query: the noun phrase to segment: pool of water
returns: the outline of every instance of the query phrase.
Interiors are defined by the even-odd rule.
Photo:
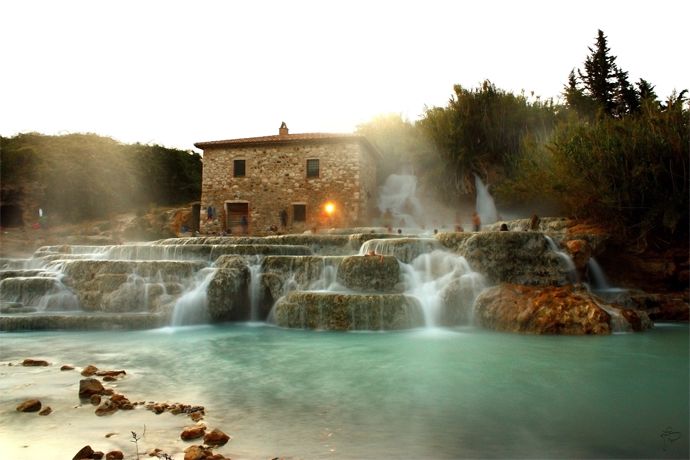
[[[78,372],[59,372],[61,364],[127,370],[127,377],[115,385],[132,400],[181,402],[206,406],[206,423],[231,435],[234,439],[218,451],[233,458],[447,458],[488,457],[591,458],[612,457],[675,458],[688,456],[689,384],[688,325],[659,324],[649,332],[592,337],[530,336],[494,333],[476,329],[424,329],[394,333],[341,333],[287,330],[252,323],[143,331],[0,333],[0,458],[70,458],[85,444],[104,451],[117,447],[134,459],[135,444],[131,442],[131,430],[144,436],[138,444],[140,452],[157,446],[181,459],[186,444],[179,439],[179,431],[192,421],[181,415],[155,415],[147,410],[121,411],[109,417],[95,417],[92,406],[78,404]],[[15,412],[17,403],[35,396],[55,410],[47,417]],[[49,360],[53,366],[40,368],[8,366],[29,357]]]

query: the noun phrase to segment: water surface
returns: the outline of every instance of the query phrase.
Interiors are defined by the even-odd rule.
[[[259,325],[244,324],[141,331],[99,332],[41,332],[0,334],[0,458],[70,458],[86,443],[99,450],[118,448],[134,458],[134,444],[130,442],[130,431],[146,432],[139,450],[159,447],[181,459],[186,444],[179,440],[180,427],[191,424],[189,418],[167,414],[157,415],[141,409],[96,418],[92,406],[78,404],[78,372],[59,372],[60,364],[127,370],[128,376],[117,384],[117,390],[135,400],[181,402],[207,406],[207,424],[229,433],[234,439],[218,451],[233,458],[455,458],[480,457],[599,458],[604,457],[680,458],[688,456],[689,381],[688,325],[660,325],[645,333],[590,337],[530,336],[494,333],[476,329],[424,329],[393,333],[341,333],[287,330]],[[55,410],[48,417],[16,413],[15,406],[27,397],[39,397]],[[46,369],[9,366],[28,357],[46,359],[54,364]],[[109,431],[119,434],[105,439]]]

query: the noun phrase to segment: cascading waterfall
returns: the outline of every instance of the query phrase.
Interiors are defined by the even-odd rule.
[[[489,191],[489,187],[483,183],[479,176],[475,174],[476,202],[476,211],[480,218],[482,226],[494,223],[498,220],[498,212],[494,200]]]
[[[577,272],[576,267],[572,258],[567,252],[561,250],[552,238],[548,235],[544,235],[544,237],[548,243],[550,249],[559,256],[559,257],[564,263],[568,271],[568,278],[570,282],[574,284],[578,282],[578,276]]]
[[[420,227],[417,220],[421,217],[422,211],[422,207],[416,195],[417,179],[414,175],[402,174],[392,174],[386,180],[383,186],[379,188],[378,208],[382,215],[386,216],[383,220],[390,219],[390,222],[383,223],[394,227],[411,228],[416,229]]]
[[[474,301],[479,293],[486,287],[483,277],[478,273],[473,271],[464,257],[443,250],[435,250],[429,253],[421,254],[408,264],[400,262],[402,272],[406,288],[405,293],[417,297],[423,309],[426,327],[437,327],[444,324],[444,310],[450,307],[449,303],[457,303],[451,307],[464,312],[467,323],[471,324]]]
[[[591,284],[591,288],[596,291],[601,290],[607,290],[611,288],[601,267],[598,263],[594,258],[595,257],[590,257],[587,263],[587,269],[589,276]]]
[[[252,259],[248,265],[250,275],[249,286],[250,314],[250,320],[255,322],[261,320],[259,314],[262,290],[261,287],[261,264],[263,258],[257,257]]]
[[[215,274],[218,269],[212,268],[204,268],[195,275],[195,282],[191,289],[187,290],[175,303],[172,318],[172,326],[178,326],[205,323],[209,321],[208,304],[208,287]]]

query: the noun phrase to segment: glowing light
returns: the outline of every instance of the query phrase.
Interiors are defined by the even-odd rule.
[[[334,203],[329,201],[324,206],[324,210],[329,216],[333,214],[335,210],[335,205]]]

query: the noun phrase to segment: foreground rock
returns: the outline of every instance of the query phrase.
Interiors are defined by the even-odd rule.
[[[629,309],[624,312],[620,308],[606,304],[585,290],[571,286],[557,287],[534,287],[511,284],[503,284],[488,289],[478,296],[475,307],[474,318],[477,325],[498,331],[537,334],[561,334],[566,335],[609,334],[615,330],[643,330],[652,326],[646,313]]]
[[[210,432],[204,435],[204,444],[211,446],[221,446],[226,444],[230,440],[230,436],[218,429],[215,429]]]
[[[91,378],[80,380],[79,389],[79,397],[82,399],[90,399],[92,395],[101,395],[106,394],[106,390],[98,379]]]
[[[199,445],[193,445],[184,450],[185,453],[184,460],[229,460],[229,459],[220,454],[214,453],[212,452],[211,448]]]
[[[19,404],[16,408],[17,411],[22,412],[37,412],[41,410],[42,404],[39,400],[34,399],[30,399],[23,402]]]
[[[49,366],[49,362],[42,360],[27,359],[22,362],[22,366],[32,366],[30,367],[39,366]]]
[[[182,440],[187,441],[197,439],[203,437],[205,434],[206,427],[202,425],[197,425],[195,426],[187,427],[181,432],[180,437]]]
[[[400,294],[344,294],[324,292],[306,292],[294,291],[281,298],[275,305],[273,313],[275,323],[280,327],[331,330],[395,330],[422,327],[425,323],[422,308],[416,298]]]

